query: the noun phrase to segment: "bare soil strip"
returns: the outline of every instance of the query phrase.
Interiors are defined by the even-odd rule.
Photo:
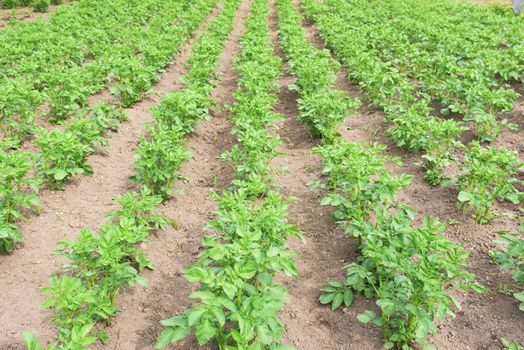
[[[437,349],[501,349],[500,338],[524,341],[522,327],[524,316],[518,309],[518,303],[513,297],[500,293],[500,286],[516,287],[509,274],[501,272],[498,266],[494,265],[488,255],[497,231],[504,230],[518,232],[518,224],[516,220],[504,219],[495,220],[487,225],[477,225],[471,218],[463,216],[460,210],[455,206],[456,192],[452,187],[433,187],[424,180],[424,170],[415,164],[420,161],[420,155],[408,152],[398,148],[384,134],[386,128],[384,113],[368,103],[357,85],[346,80],[346,71],[342,70],[338,77],[337,88],[359,98],[363,103],[357,115],[349,118],[341,129],[342,136],[348,141],[369,142],[379,142],[388,146],[388,154],[402,158],[404,168],[391,169],[398,173],[407,173],[415,176],[413,183],[401,193],[401,200],[415,208],[417,215],[417,220],[421,221],[426,214],[450,223],[444,235],[449,239],[463,245],[470,254],[468,270],[475,274],[480,282],[491,290],[491,294],[482,296],[474,293],[457,296],[462,304],[462,311],[458,311],[456,320],[449,320],[441,329],[441,334],[431,340]],[[500,137],[504,146],[521,152],[523,148],[522,131],[509,137]],[[352,308],[361,311],[358,304],[350,307],[345,320],[349,333],[358,333],[359,323]],[[303,25],[313,44],[320,48],[325,46],[317,30],[310,21],[305,20]],[[372,338],[376,338],[380,341],[380,333],[369,332],[355,349],[364,349]],[[515,211],[514,207],[499,203],[496,208],[501,211]],[[343,346],[334,349],[354,349],[347,341]],[[352,248],[345,253],[350,256],[355,253]],[[330,329],[337,328],[337,323],[328,325]],[[339,241],[344,239],[339,235]],[[375,343],[374,348],[380,347]],[[343,263],[337,265],[342,267]]]
[[[41,197],[44,210],[42,214],[21,227],[25,235],[25,245],[14,254],[4,257],[0,269],[0,290],[2,294],[0,301],[0,349],[23,349],[20,333],[25,330],[35,331],[41,340],[51,341],[55,332],[50,319],[50,313],[41,307],[45,299],[38,291],[47,284],[48,277],[58,272],[64,262],[62,258],[50,256],[59,240],[72,239],[77,236],[80,228],[85,227],[96,230],[108,212],[117,208],[111,197],[126,192],[133,188],[128,179],[134,172],[134,152],[138,137],[145,132],[144,125],[154,119],[148,112],[151,107],[157,105],[163,95],[181,86],[179,78],[184,71],[184,65],[188,59],[194,39],[220,11],[221,7],[217,7],[210,14],[194,36],[182,46],[180,52],[162,75],[158,83],[153,87],[157,92],[125,111],[130,121],[121,124],[118,133],[113,134],[106,156],[94,155],[88,157],[94,171],[94,176],[75,178],[63,193],[46,191]]]
[[[215,202],[209,197],[210,191],[228,187],[233,177],[232,171],[227,164],[217,159],[222,153],[230,148],[236,141],[231,132],[232,125],[227,121],[228,114],[224,107],[212,111],[213,119],[200,122],[186,144],[193,156],[193,160],[184,164],[180,171],[188,180],[175,185],[184,192],[166,203],[161,210],[165,215],[175,218],[179,225],[178,230],[161,233],[143,248],[149,258],[156,266],[155,271],[146,271],[141,275],[148,280],[149,288],[129,287],[122,291],[118,305],[121,312],[116,316],[109,332],[110,344],[106,346],[100,345],[95,349],[152,349],[161,330],[160,320],[168,318],[177,313],[181,313],[191,304],[188,296],[196,286],[187,284],[182,274],[182,270],[196,260],[201,244],[201,238],[207,233],[204,229],[208,221],[215,217]],[[250,6],[250,0],[243,0],[235,17],[235,26],[225,43],[219,61],[218,71],[219,77],[216,88],[212,94],[213,99],[222,106],[232,103],[238,75],[233,69],[234,59],[239,52],[238,42],[243,33]],[[173,345],[170,349],[199,349],[197,342],[191,338]]]
[[[306,245],[294,239],[289,242],[291,248],[298,253],[296,263],[301,276],[295,279],[286,279],[285,284],[288,289],[290,302],[281,314],[286,329],[283,341],[303,350],[332,349],[380,349],[381,343],[377,339],[380,333],[366,325],[348,322],[345,313],[334,312],[318,303],[319,289],[330,280],[343,277],[342,267],[355,257],[355,243],[345,235],[342,230],[331,221],[329,208],[320,206],[320,199],[323,195],[322,191],[308,189],[307,182],[320,180],[321,166],[321,158],[311,152],[312,148],[319,145],[319,141],[311,138],[305,128],[297,121],[298,109],[296,92],[289,90],[288,85],[295,82],[295,78],[285,71],[280,80],[280,99],[276,111],[285,117],[277,132],[283,140],[282,151],[288,155],[286,160],[278,159],[280,165],[287,167],[290,174],[279,176],[278,181],[283,195],[297,197],[300,201],[289,205],[289,219],[302,230],[306,238]],[[269,21],[272,41],[275,48],[275,54],[283,58],[278,39],[276,5],[274,0],[270,0],[271,12]],[[363,310],[372,304],[365,300],[358,300],[353,309],[346,312],[357,314],[356,310]]]

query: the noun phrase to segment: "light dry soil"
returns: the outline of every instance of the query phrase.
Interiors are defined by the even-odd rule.
[[[133,153],[139,135],[144,134],[144,124],[153,119],[148,111],[169,91],[184,88],[179,78],[186,72],[184,65],[191,52],[195,37],[182,46],[182,50],[154,88],[158,92],[126,111],[130,120],[111,138],[107,156],[90,156],[89,163],[94,166],[95,175],[74,180],[64,192],[43,192],[44,212],[21,227],[27,238],[24,246],[2,260],[0,267],[0,350],[23,350],[19,334],[23,330],[34,330],[42,340],[51,341],[54,334],[49,311],[41,309],[45,298],[38,293],[47,283],[47,278],[60,270],[63,260],[50,256],[58,240],[76,238],[80,227],[96,228],[115,205],[111,198],[133,188],[127,178],[133,174]],[[289,219],[304,232],[306,244],[292,238],[289,243],[297,253],[298,278],[279,277],[289,290],[290,302],[280,315],[285,325],[284,341],[302,350],[370,350],[382,348],[381,332],[374,326],[361,324],[356,317],[362,311],[375,308],[374,302],[359,296],[350,308],[334,311],[318,303],[319,289],[331,280],[345,277],[343,267],[356,259],[355,243],[330,220],[330,209],[319,205],[323,192],[307,188],[308,181],[321,179],[321,159],[311,151],[318,144],[297,120],[297,95],[287,87],[296,80],[284,69],[279,80],[279,102],[275,109],[285,118],[275,131],[283,140],[281,149],[288,157],[275,160],[274,165],[286,166],[288,174],[279,175],[278,179],[283,195],[296,197],[300,200],[289,205]],[[142,272],[149,285],[146,289],[136,286],[123,288],[118,299],[119,312],[108,329],[110,340],[108,345],[97,343],[93,349],[132,350],[153,349],[156,338],[162,328],[159,321],[184,311],[192,303],[187,296],[198,286],[187,284],[182,275],[182,269],[197,260],[206,223],[215,217],[215,205],[208,193],[230,186],[233,171],[217,157],[235,143],[227,109],[212,109],[212,119],[200,123],[186,143],[194,158],[183,165],[181,172],[188,180],[175,184],[183,192],[165,203],[159,210],[178,221],[179,229],[156,233],[142,247],[156,266],[155,270]],[[455,207],[456,192],[452,188],[432,187],[425,182],[423,170],[415,165],[420,159],[420,155],[408,153],[395,147],[385,135],[384,114],[366,101],[358,86],[346,79],[346,71],[338,74],[337,87],[361,99],[363,103],[357,114],[348,119],[341,132],[347,141],[380,142],[388,146],[388,154],[399,156],[404,161],[404,168],[390,168],[397,173],[404,172],[415,176],[413,183],[401,194],[402,200],[416,208],[418,222],[427,214],[453,222],[443,235],[462,245],[471,253],[468,269],[492,292],[486,295],[458,294],[463,307],[455,320],[451,320],[441,327],[441,334],[431,340],[438,350],[500,350],[499,338],[518,339],[524,343],[524,315],[513,298],[498,292],[499,284],[514,286],[509,275],[500,271],[487,255],[498,230],[517,230],[516,224],[509,220],[498,220],[486,226],[477,225]],[[238,41],[244,31],[250,0],[243,0],[235,20],[235,28],[224,44],[218,67],[219,79],[212,96],[221,106],[232,103],[238,75],[234,70],[234,58],[239,52]],[[271,9],[268,21],[276,55],[283,58],[278,39],[275,0],[270,0]],[[524,133],[505,132],[499,142],[522,153]],[[303,25],[312,43],[321,49],[324,45],[312,23],[304,20]],[[200,349],[194,337],[173,345],[170,349]],[[221,9],[219,4],[196,34],[201,34]],[[508,117],[516,121],[523,110],[518,110]],[[516,210],[510,206],[500,204],[499,209]]]
[[[454,203],[458,193],[450,187],[433,187],[424,180],[424,170],[415,164],[421,160],[420,155],[407,152],[396,147],[392,141],[385,136],[386,126],[384,113],[368,103],[357,84],[350,82],[342,72],[338,77],[338,88],[346,91],[362,101],[362,106],[356,115],[347,119],[345,125],[341,128],[343,137],[348,141],[369,142],[379,142],[388,146],[387,154],[400,157],[405,165],[401,168],[391,168],[396,173],[407,173],[415,176],[413,183],[401,193],[401,200],[416,209],[418,223],[426,214],[450,223],[444,234],[447,238],[462,245],[470,254],[467,269],[476,275],[479,282],[489,289],[489,293],[482,295],[471,293],[457,295],[462,304],[462,310],[457,312],[457,319],[447,321],[440,329],[441,334],[431,340],[437,349],[465,349],[493,350],[501,348],[500,338],[504,338],[524,342],[524,315],[518,308],[518,303],[513,297],[500,293],[499,286],[506,286],[517,289],[508,273],[501,272],[488,255],[488,251],[493,248],[493,241],[497,236],[496,232],[503,230],[518,232],[517,220],[500,219],[486,225],[476,225],[471,218],[464,216]],[[497,144],[519,152],[522,158],[524,128],[516,133],[504,130]],[[325,47],[318,32],[311,22],[305,20],[303,24],[313,44],[320,48]],[[514,122],[522,115],[522,101],[518,100],[516,109],[507,116]],[[496,211],[517,213],[515,206],[496,203]],[[359,323],[354,316],[350,315],[346,321]]]
[[[48,277],[58,272],[65,261],[59,257],[51,256],[57,242],[64,239],[72,240],[78,235],[79,229],[84,227],[94,230],[103,222],[107,213],[118,207],[112,199],[115,195],[123,194],[135,187],[129,182],[129,177],[134,174],[134,159],[133,155],[139,136],[145,134],[145,124],[153,120],[148,110],[157,105],[163,95],[181,86],[180,78],[185,72],[184,65],[187,61],[195,37],[181,47],[180,52],[153,87],[156,93],[147,97],[141,102],[126,110],[129,121],[120,125],[119,131],[110,137],[110,145],[106,150],[106,155],[93,155],[89,157],[89,164],[93,166],[94,176],[73,179],[64,192],[44,191],[41,195],[43,210],[40,216],[34,217],[28,223],[20,226],[25,236],[25,243],[11,255],[0,257],[0,290],[2,294],[0,301],[0,350],[23,349],[20,336],[21,332],[27,330],[35,332],[42,340],[48,342],[52,340],[55,332],[50,319],[51,313],[41,307],[45,299],[38,291],[47,285]],[[216,8],[208,17],[207,22],[214,18],[221,8]],[[103,93],[99,96],[94,96],[92,100],[104,99]],[[161,234],[174,235],[169,231]],[[202,32],[202,27],[196,33]]]

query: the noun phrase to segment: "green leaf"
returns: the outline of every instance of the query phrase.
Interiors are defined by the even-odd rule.
[[[198,341],[201,346],[206,344],[208,342],[215,336],[217,331],[217,327],[212,324],[207,318],[200,320],[202,321],[197,324],[195,333]]]
[[[515,293],[514,296],[516,299],[522,302],[524,302],[524,291],[520,291],[522,292]]]
[[[338,308],[342,303],[344,299],[344,297],[343,293],[336,293],[334,297],[332,302],[331,309],[334,310]]]
[[[375,319],[376,317],[375,313],[369,310],[367,310],[362,313],[358,315],[357,314],[357,319],[361,322],[366,324]]]
[[[60,181],[64,179],[68,176],[68,174],[65,170],[61,169],[57,169],[54,173],[54,176],[55,180]]]

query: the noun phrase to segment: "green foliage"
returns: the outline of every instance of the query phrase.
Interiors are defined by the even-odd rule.
[[[443,323],[447,316],[454,316],[453,309],[460,307],[452,291],[473,289],[481,293],[484,289],[473,282],[473,275],[463,270],[467,254],[462,247],[447,240],[440,235],[446,227],[437,220],[427,217],[419,228],[413,225],[414,209],[396,200],[397,193],[411,182],[412,176],[404,175],[394,176],[386,167],[387,162],[400,163],[397,159],[380,155],[386,147],[376,144],[349,143],[333,134],[332,140],[323,138],[323,145],[314,149],[323,159],[323,173],[326,182],[310,184],[331,191],[322,199],[321,204],[334,206],[333,219],[357,240],[357,247],[360,254],[357,262],[346,266],[347,276],[344,281],[333,281],[321,291],[320,302],[331,305],[332,309],[351,305],[355,294],[361,293],[368,298],[377,297],[378,314],[368,309],[357,317],[363,323],[371,322],[382,329],[386,348],[410,349],[414,341],[429,349],[427,337],[437,333],[436,323]],[[387,131],[397,144],[417,151],[424,149],[426,153],[425,162],[429,178],[436,184],[444,179],[443,169],[452,159],[452,149],[459,146],[455,139],[464,128],[460,123],[443,121],[428,117],[430,109],[424,96],[412,98],[410,83],[403,82],[401,75],[385,76],[381,70],[383,62],[369,61],[368,47],[350,57],[346,54],[351,50],[344,41],[361,47],[365,42],[354,43],[345,27],[354,25],[336,18],[350,14],[339,0],[327,0],[322,3],[304,0],[305,12],[319,22],[322,35],[332,47],[336,47],[341,58],[364,66],[357,68],[356,74],[362,74],[362,86],[370,89],[372,101],[384,107],[392,125]],[[300,28],[301,19],[295,11],[291,0],[278,0],[279,28],[285,54],[293,61],[293,57],[307,55],[312,49],[286,43],[288,17],[299,17],[295,21]],[[319,81],[331,81],[327,88],[334,86],[333,73],[325,71],[317,77]],[[309,82],[309,76],[303,72],[291,70],[298,77],[297,87],[303,79]],[[325,10],[332,4],[340,5],[341,11]],[[331,124],[329,118],[324,123]]]
[[[475,221],[480,224],[485,224],[492,220],[495,216],[492,210],[492,206],[497,199],[506,199],[516,204],[518,204],[522,198],[522,194],[517,188],[522,182],[515,177],[516,174],[524,169],[524,165],[518,158],[516,152],[512,152],[504,148],[498,150],[492,147],[484,147],[475,141],[470,144],[470,148],[464,159],[464,163],[461,169],[461,173],[455,179],[457,188],[459,189],[458,201],[458,205],[466,212],[473,210]]]
[[[64,122],[69,117],[88,107],[89,97],[107,88],[112,91],[116,99],[115,103],[127,106],[140,100],[158,78],[158,74],[169,64],[183,42],[191,36],[215,2],[207,1],[129,0],[87,0],[80,3],[74,3],[53,14],[53,21],[37,21],[18,26],[13,26],[0,32],[0,49],[3,69],[0,73],[0,135],[14,139],[12,144],[20,144],[24,137],[33,132],[35,113],[43,116],[42,105],[46,101],[50,107],[46,117],[53,123]],[[48,4],[50,0],[38,0],[38,4]]]
[[[63,131],[58,129],[53,129],[49,131],[43,128],[39,128],[34,143],[40,148],[39,159],[37,166],[38,173],[46,180],[48,187],[52,190],[59,190],[64,189],[64,183],[72,176],[83,174],[92,175],[92,169],[87,163],[87,157],[93,150],[90,146],[83,143],[76,134],[67,130]]]
[[[35,12],[47,12],[48,9],[51,3],[51,1],[49,0],[32,0],[32,5],[34,9]]]
[[[347,278],[343,281],[333,281],[321,291],[320,302],[336,309],[342,305],[351,306],[355,293],[361,293],[369,298],[376,296],[380,315],[368,310],[358,316],[359,320],[365,323],[371,322],[382,329],[386,348],[408,348],[413,341],[426,346],[428,335],[437,333],[435,322],[444,322],[446,316],[454,317],[453,308],[460,306],[451,292],[456,289],[483,291],[482,287],[473,283],[473,275],[463,270],[467,254],[462,247],[447,240],[440,235],[446,227],[436,219],[426,217],[421,227],[414,227],[412,223],[414,210],[408,206],[397,202],[395,198],[398,192],[410,183],[412,176],[392,176],[384,165],[389,158],[379,156],[384,147],[377,145],[366,146],[358,143],[349,144],[341,141],[337,144],[318,147],[315,151],[324,157],[323,173],[328,179],[321,187],[333,191],[322,200],[321,204],[335,206],[334,218],[349,234],[357,239],[360,255],[357,262],[346,266]]]
[[[426,169],[426,180],[434,185],[447,181],[444,169],[456,161],[455,151],[465,149],[458,140],[462,132],[471,125],[480,141],[491,141],[497,138],[504,126],[513,130],[517,127],[506,120],[497,120],[500,113],[510,111],[518,95],[508,84],[521,79],[523,72],[521,43],[524,38],[521,31],[515,28],[522,28],[522,16],[515,16],[497,12],[487,8],[462,4],[458,5],[447,2],[394,1],[383,3],[358,0],[349,2],[341,0],[328,0],[320,3],[312,0],[304,0],[300,3],[308,18],[314,21],[327,45],[337,54],[337,58],[348,68],[350,79],[358,83],[370,101],[384,110],[389,126],[387,133],[397,145],[415,152],[424,151],[422,164]],[[466,124],[459,123],[450,118],[461,114]],[[478,35],[479,31],[486,34],[482,40],[470,40]],[[501,27],[515,29],[516,34],[496,29]]]
[[[5,137],[11,138],[17,141],[16,144],[20,143],[24,136],[33,132],[34,125],[36,106],[42,103],[43,99],[37,92],[33,91],[31,84],[25,81],[16,81],[12,79],[0,85],[0,133]]]
[[[2,8],[9,9],[10,9],[14,8],[19,5],[18,0],[2,0]]]
[[[463,131],[468,130],[459,122],[453,120],[431,119],[427,123],[430,133],[424,143],[424,147],[426,152],[423,156],[423,160],[422,164],[426,170],[426,179],[430,184],[434,185],[441,184],[447,178],[442,171],[457,160],[453,152],[456,149],[463,149],[463,146],[457,139]]]
[[[109,143],[106,139],[106,130],[112,130],[116,131],[120,122],[126,120],[125,113],[111,105],[103,103],[94,106],[91,111],[87,112],[86,115],[78,115],[64,122],[63,123],[64,129],[78,138],[82,144],[89,146],[92,151],[103,152],[103,146],[107,146]]]
[[[10,152],[5,152],[0,149],[0,177],[0,251],[9,252],[13,250],[15,241],[22,240],[22,235],[15,222],[24,218],[23,209],[30,209],[38,213],[40,206],[40,201],[37,195],[41,181],[40,179],[31,175],[32,169],[32,160],[30,154],[16,151]]]
[[[285,242],[289,235],[303,237],[296,227],[287,223],[287,202],[273,188],[269,162],[280,153],[276,150],[281,140],[270,135],[267,130],[279,118],[271,110],[276,100],[274,95],[275,85],[274,81],[279,75],[280,61],[272,56],[273,50],[269,40],[269,31],[266,19],[268,15],[268,5],[266,0],[255,0],[252,4],[251,14],[246,23],[246,31],[241,40],[241,53],[237,59],[236,69],[240,72],[235,104],[230,108],[235,126],[233,132],[238,137],[239,145],[221,157],[230,160],[235,170],[236,180],[232,191],[223,191],[221,195],[213,194],[217,204],[218,219],[210,222],[208,227],[216,233],[205,237],[202,241],[204,248],[197,262],[184,270],[185,279],[193,283],[199,283],[200,289],[189,296],[195,300],[192,306],[182,314],[163,321],[164,328],[157,340],[156,348],[163,348],[190,335],[194,331],[199,344],[203,346],[212,341],[217,344],[219,349],[293,349],[280,342],[284,328],[277,315],[287,302],[287,293],[284,287],[274,282],[274,276],[281,272],[291,275],[298,274],[294,262],[294,253],[288,249]],[[226,2],[226,11],[234,12],[239,1]],[[234,18],[230,17],[228,23]]]
[[[393,176],[385,167],[386,162],[391,161],[399,165],[399,159],[381,156],[381,153],[385,150],[385,146],[377,144],[348,143],[341,141],[330,145],[325,145],[315,148],[314,152],[320,154],[323,158],[323,174],[330,179],[324,184],[319,186],[333,192],[322,200],[321,205],[332,205],[338,209],[332,214],[337,222],[348,229],[353,220],[360,221],[368,217],[374,208],[393,202],[395,196],[399,190],[409,185],[413,177],[407,175]]]
[[[172,222],[154,210],[161,203],[162,198],[151,194],[149,190],[145,189],[140,192],[131,192],[115,199],[122,208],[108,214],[108,223],[101,225],[98,235],[88,229],[83,229],[76,241],[62,241],[58,243],[55,255],[65,256],[70,262],[64,266],[66,274],[52,276],[49,281],[49,286],[40,291],[48,298],[43,307],[53,309],[53,319],[58,329],[58,342],[48,346],[46,350],[52,350],[64,347],[70,349],[88,349],[87,345],[94,343],[98,339],[106,340],[107,336],[102,325],[96,326],[101,321],[109,325],[109,319],[117,312],[116,299],[119,289],[126,285],[136,284],[145,286],[145,280],[137,274],[143,268],[152,268],[152,264],[147,259],[143,252],[137,248],[138,244],[147,241],[149,235],[153,230],[166,228]],[[29,349],[39,349],[40,345],[32,334],[24,334]]]
[[[490,254],[502,269],[512,271],[512,276],[514,280],[520,287],[521,291],[514,293],[514,297],[520,302],[519,310],[524,311],[524,239],[518,235],[513,235],[506,232],[499,232],[503,235],[495,242],[502,245],[504,248],[495,252],[490,252]]]
[[[250,346],[277,349],[283,330],[282,324],[276,317],[276,312],[282,309],[287,301],[287,293],[283,287],[273,283],[273,275],[278,272],[283,272],[289,275],[297,275],[293,260],[294,254],[286,248],[285,240],[290,235],[300,236],[300,232],[292,225],[286,223],[287,205],[277,193],[269,193],[264,201],[257,205],[247,192],[242,189],[235,192],[226,191],[217,199],[219,219],[210,223],[209,227],[222,235],[207,236],[203,240],[204,250],[197,263],[185,269],[185,277],[189,282],[200,283],[201,288],[190,296],[200,301],[182,315],[163,321],[166,328],[158,338],[157,348],[162,348],[171,342],[185,338],[194,328],[199,344],[204,345],[214,338],[221,349],[225,349]]]
[[[327,142],[332,142],[338,134],[339,128],[350,112],[355,111],[360,105],[359,101],[348,96],[346,92],[342,91],[321,91],[305,95],[299,100],[300,119],[308,125],[311,125],[311,130],[314,134],[323,138]]]
[[[504,345],[504,350],[522,350],[522,348],[518,342],[516,341],[511,342],[503,338],[501,340],[503,347]]]
[[[182,147],[183,140],[182,135],[177,131],[171,129],[163,124],[160,124],[149,130],[149,141],[144,137],[141,138],[140,143],[136,151],[135,156],[137,159],[135,166],[138,172],[132,177],[132,181],[139,183],[149,188],[156,194],[161,195],[165,200],[174,193],[173,183],[182,176],[178,171],[181,163],[191,158],[190,153]]]
[[[332,142],[338,135],[339,128],[343,121],[360,106],[360,101],[349,96],[343,91],[332,90],[336,77],[336,73],[339,68],[339,64],[331,58],[329,51],[325,50],[319,50],[310,45],[302,26],[302,18],[296,12],[292,4],[286,1],[279,1],[278,6],[279,30],[280,40],[292,73],[300,78],[297,84],[292,84],[290,88],[298,91],[300,98],[298,102],[300,113],[299,119],[306,124],[313,135],[321,137],[325,142]]]

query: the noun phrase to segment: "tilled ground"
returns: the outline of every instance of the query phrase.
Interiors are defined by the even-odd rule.
[[[178,78],[185,73],[184,65],[191,52],[194,37],[186,44],[155,86],[156,93],[126,111],[130,119],[111,137],[106,156],[93,155],[89,160],[95,171],[94,176],[75,179],[63,192],[46,192],[42,194],[45,211],[21,227],[26,237],[24,246],[2,259],[0,266],[0,350],[23,349],[19,333],[24,330],[34,330],[44,341],[51,341],[54,333],[49,311],[41,309],[45,298],[39,295],[39,289],[46,285],[48,277],[59,270],[63,260],[50,256],[60,239],[74,239],[81,226],[95,229],[115,206],[111,198],[132,188],[127,178],[133,173],[133,152],[139,135],[144,132],[144,124],[152,119],[148,111],[169,91],[184,87]],[[368,308],[375,308],[373,301],[358,297],[350,308],[333,311],[318,303],[319,289],[329,281],[344,276],[343,266],[356,259],[355,244],[330,220],[330,208],[319,206],[322,191],[309,189],[306,184],[310,181],[320,179],[321,159],[310,150],[318,144],[297,121],[297,94],[287,88],[295,79],[284,70],[280,79],[279,102],[275,110],[285,117],[275,132],[284,140],[281,149],[288,157],[275,160],[275,164],[287,167],[288,173],[278,177],[283,195],[297,197],[299,201],[291,204],[289,217],[305,234],[306,244],[294,239],[289,244],[298,254],[296,263],[301,277],[282,279],[289,291],[290,302],[280,315],[287,329],[283,340],[302,350],[382,349],[380,329],[358,322],[356,315]],[[202,121],[185,144],[194,157],[180,169],[187,180],[176,184],[183,192],[162,206],[160,211],[178,221],[178,229],[157,233],[142,247],[157,268],[153,271],[143,271],[150,287],[128,287],[121,291],[118,302],[120,311],[108,329],[110,340],[108,345],[96,344],[95,349],[134,350],[153,349],[156,337],[161,329],[160,320],[184,311],[190,305],[189,294],[196,286],[187,284],[182,275],[182,269],[196,260],[206,223],[214,217],[215,205],[209,196],[210,190],[228,187],[232,179],[231,168],[216,158],[235,143],[227,109],[213,109],[211,121]],[[524,340],[524,313],[520,312],[516,300],[498,291],[502,285],[513,286],[509,274],[500,272],[487,255],[498,230],[517,230],[516,223],[510,220],[498,220],[486,226],[477,225],[455,207],[456,192],[452,188],[432,187],[425,182],[423,170],[415,165],[420,159],[420,155],[408,153],[395,147],[385,135],[384,114],[366,101],[358,87],[346,79],[344,71],[338,77],[338,88],[360,98],[364,102],[356,116],[349,117],[342,131],[345,140],[366,142],[377,141],[387,145],[389,154],[400,156],[405,166],[391,170],[415,175],[414,183],[402,193],[402,200],[415,208],[419,222],[425,214],[453,222],[445,232],[446,237],[464,246],[470,253],[468,269],[477,275],[479,281],[492,291],[486,295],[458,295],[463,307],[455,320],[451,320],[441,327],[441,333],[432,340],[437,349],[501,349],[499,338]],[[243,0],[237,15],[235,28],[225,43],[219,62],[219,80],[212,97],[221,105],[232,104],[237,75],[234,70],[234,56],[239,53],[238,41],[243,32],[250,5],[250,0]],[[282,57],[277,33],[275,0],[270,0],[271,12],[268,20],[276,55]],[[500,143],[522,153],[524,133],[502,135]],[[320,48],[324,45],[311,23],[304,21],[304,27],[314,45]],[[193,338],[170,347],[174,349],[199,349]],[[221,9],[221,4],[211,14],[196,35],[200,34]],[[517,209],[498,204],[499,209],[513,210]]]

